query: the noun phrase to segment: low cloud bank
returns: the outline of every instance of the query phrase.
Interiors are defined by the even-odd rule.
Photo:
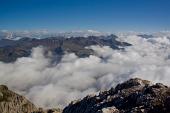
[[[121,40],[131,43],[134,46],[128,47],[124,50],[113,50],[106,46],[102,47],[98,46],[94,46],[88,47],[95,51],[95,55],[92,55],[86,58],[79,58],[73,53],[65,54],[59,64],[51,64],[51,57],[45,57],[43,54],[45,50],[41,47],[34,48],[30,57],[18,58],[16,62],[7,64],[0,61],[0,84],[6,84],[12,89],[27,97],[37,105],[41,107],[63,107],[73,100],[81,98],[89,94],[94,93],[102,89],[107,89],[123,81],[133,77],[139,77],[145,79],[151,80],[154,82],[161,82],[170,85],[170,39],[166,37],[160,37],[148,39],[141,38],[134,35],[121,38]]]

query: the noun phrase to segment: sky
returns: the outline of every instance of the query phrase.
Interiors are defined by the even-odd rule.
[[[115,32],[128,31],[143,31],[147,32],[154,31],[170,30],[170,0],[0,0],[0,29],[13,30],[38,30],[43,29],[59,31],[85,30],[91,29],[101,31]]]

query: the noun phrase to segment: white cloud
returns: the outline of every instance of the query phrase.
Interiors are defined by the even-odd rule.
[[[170,85],[170,41],[167,37],[162,37],[149,39],[145,39],[140,37],[134,36],[128,36],[121,39],[130,43],[134,45],[129,47],[124,50],[113,50],[106,46],[102,47],[98,46],[92,46],[87,48],[91,48],[95,51],[95,55],[92,55],[86,58],[79,58],[73,53],[64,55],[60,63],[56,65],[52,64],[50,57],[44,57],[43,52],[43,48],[41,47],[34,48],[30,57],[19,58],[16,62],[7,64],[0,62],[0,84],[6,84],[12,89],[24,95],[32,101],[37,105],[43,107],[63,107],[71,101],[85,96],[88,94],[96,92],[102,89],[107,89],[114,86],[118,83],[128,79],[132,77],[139,77],[145,79],[151,80],[155,82],[161,82]]]

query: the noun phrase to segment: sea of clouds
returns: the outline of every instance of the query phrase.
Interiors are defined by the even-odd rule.
[[[63,57],[60,63],[56,64],[51,64],[51,57],[44,57],[44,48],[40,47],[34,48],[30,57],[18,58],[16,62],[12,63],[6,63],[0,62],[0,84],[5,84],[11,89],[25,96],[38,106],[47,108],[52,107],[63,107],[73,100],[81,98],[89,94],[93,93],[113,87],[117,84],[126,80],[130,78],[137,77],[144,79],[150,80],[154,82],[160,82],[170,86],[170,38],[164,36],[160,37],[146,39],[135,35],[121,36],[119,40],[128,42],[134,45],[132,46],[126,47],[125,50],[113,50],[109,47],[106,46],[102,47],[98,46],[94,46],[86,47],[95,50],[95,55],[92,55],[86,58],[81,58],[77,57],[74,53],[66,53]]]

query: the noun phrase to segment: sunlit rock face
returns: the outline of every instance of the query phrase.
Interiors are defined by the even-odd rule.
[[[1,85],[0,86],[0,113],[30,113],[37,110],[36,106],[29,101],[24,97],[13,92],[9,90],[7,86]]]
[[[25,97],[18,94],[8,89],[8,87],[4,85],[0,85],[0,113],[61,113],[62,111],[60,109],[56,108],[51,109],[39,108],[36,106],[31,102],[25,98]]]

